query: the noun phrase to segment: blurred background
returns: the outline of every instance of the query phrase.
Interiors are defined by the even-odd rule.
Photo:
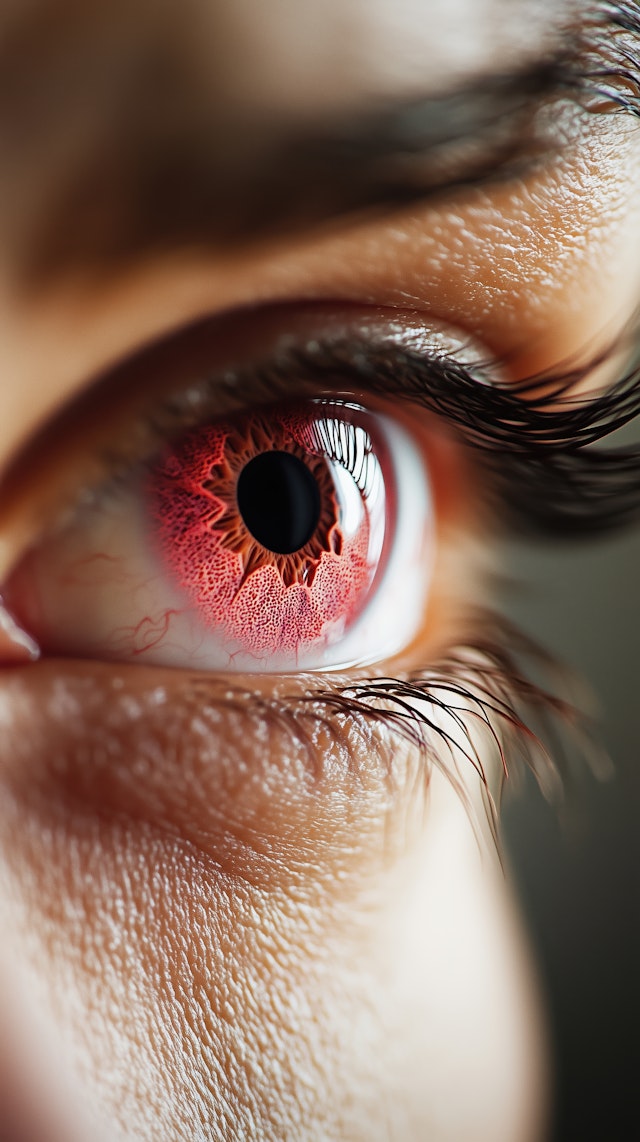
[[[579,671],[591,686],[599,706],[602,737],[615,766],[612,778],[599,781],[584,765],[562,811],[547,804],[530,777],[521,791],[505,798],[504,838],[519,889],[548,1000],[556,1049],[557,1105],[553,1142],[625,1142],[640,1137],[640,833],[640,531],[562,550],[561,545],[518,546],[509,551],[511,567],[521,586],[509,594],[504,609],[533,637]]]

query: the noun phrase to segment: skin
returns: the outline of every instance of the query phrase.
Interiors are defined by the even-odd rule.
[[[460,767],[466,800],[435,767],[426,772],[413,747],[354,719],[335,728],[266,722],[256,702],[228,704],[226,682],[159,667],[56,660],[21,669],[7,664],[0,679],[0,859],[1,893],[0,1013],[6,1050],[0,1096],[25,1136],[41,1139],[312,1139],[528,1142],[545,1136],[550,1083],[541,1005],[511,893],[488,826],[481,784],[470,765]],[[178,250],[129,264],[108,275],[89,268],[58,274],[42,293],[25,294],[10,258],[0,268],[0,377],[0,471],[34,433],[103,367],[185,321],[249,304],[286,303],[285,326],[304,300],[403,314],[406,322],[445,323],[507,361],[513,379],[566,361],[584,360],[621,334],[636,308],[640,289],[640,149],[635,128],[625,119],[589,118],[561,158],[516,181],[370,221],[218,256]],[[427,418],[419,430],[433,452],[440,545],[424,628],[399,665],[429,662],[460,630],[460,613],[476,597],[474,507],[482,498],[462,448]],[[4,578],[33,537],[36,490],[1,505],[0,570]],[[302,68],[283,71],[279,51],[263,49],[260,80],[266,100],[311,99]],[[360,30],[368,18],[355,3],[314,8],[324,38],[314,66],[326,69],[342,41],[345,11]],[[453,49],[445,5],[431,4],[428,54],[440,62]],[[379,4],[367,30],[374,49],[360,60],[360,91],[380,85]],[[265,677],[239,680],[270,702],[309,683]],[[385,74],[397,76],[416,8],[400,5],[398,45]],[[495,68],[490,39],[472,50],[472,37],[455,66]],[[501,768],[489,741],[478,736],[492,794],[498,794]],[[513,54],[523,50],[522,24],[515,15],[504,33]],[[332,98],[352,98],[353,71],[337,73]],[[256,45],[228,32],[240,66]],[[498,19],[506,5],[484,0],[483,27]],[[540,44],[549,32],[540,12]],[[304,44],[305,29],[288,27]]]

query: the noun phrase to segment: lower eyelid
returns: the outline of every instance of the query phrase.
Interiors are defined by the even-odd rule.
[[[0,681],[0,734],[11,758],[2,771],[5,821],[12,803],[27,806],[35,818],[53,819],[76,828],[79,822],[100,821],[100,827],[169,838],[233,878],[261,879],[265,888],[295,873],[301,860],[331,876],[355,843],[382,852],[380,821],[406,800],[404,785],[390,798],[390,772],[399,774],[401,766],[397,740],[362,717],[333,714],[325,707],[296,709],[289,678],[269,687],[230,690],[226,678],[191,676],[187,672],[57,661],[42,662],[25,671],[7,670]],[[416,763],[406,750],[405,764]]]
[[[380,860],[394,836],[404,845],[409,821],[421,822],[432,765],[442,767],[467,802],[476,804],[478,822],[497,795],[501,781],[500,739],[520,732],[509,703],[510,689],[519,690],[507,658],[502,665],[479,647],[450,654],[439,667],[399,679],[357,676],[237,677],[232,689],[227,678],[153,668],[50,660],[24,670],[7,670],[0,678],[0,736],[7,747],[2,772],[4,820],[10,817],[12,803],[27,806],[34,820],[85,825],[169,838],[233,878],[261,879],[266,889],[306,864],[330,877],[356,852]],[[476,765],[478,747],[491,759],[483,772]]]

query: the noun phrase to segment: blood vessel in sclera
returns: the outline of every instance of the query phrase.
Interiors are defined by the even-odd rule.
[[[364,494],[360,519],[352,534],[344,534],[339,489],[331,474],[336,461],[307,447],[314,413],[288,413],[284,417],[270,416],[268,422],[259,414],[193,429],[163,455],[150,476],[149,494],[158,548],[169,574],[208,628],[227,638],[229,655],[241,653],[260,659],[281,655],[296,662],[303,652],[321,643],[324,647],[344,635],[367,601],[380,558],[371,558],[371,521]],[[304,459],[318,480],[321,502],[320,519],[314,535],[300,551],[285,555],[269,551],[256,541],[243,522],[236,500],[237,478],[247,463],[262,451],[287,450]]]

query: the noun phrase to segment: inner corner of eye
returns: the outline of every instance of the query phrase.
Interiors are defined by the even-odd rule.
[[[127,490],[30,553],[10,582],[12,603],[21,620],[49,653],[221,671],[283,672],[336,669],[379,661],[403,650],[418,634],[425,614],[434,552],[433,510],[428,457],[420,437],[396,417],[352,402],[325,398],[286,407],[262,407],[186,429]]]

